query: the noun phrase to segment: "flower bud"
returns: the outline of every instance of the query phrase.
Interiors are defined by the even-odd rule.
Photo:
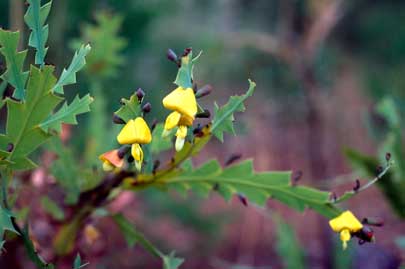
[[[140,103],[145,95],[145,92],[140,88],[138,88],[137,92],[136,90],[136,95],[138,99],[138,100]]]
[[[203,110],[205,111],[196,114],[195,117],[198,118],[209,118],[211,115],[209,110],[205,109]]]
[[[236,154],[232,154],[227,160],[226,159],[225,166],[228,166],[239,160],[242,156],[242,154],[238,153],[234,153]]]
[[[12,143],[8,143],[6,150],[8,152],[12,152],[14,148],[14,144]]]
[[[187,47],[184,51],[183,55],[181,56],[185,57],[189,55],[192,50],[192,49],[190,46],[188,49]]]
[[[168,49],[167,52],[167,58],[171,61],[177,63],[178,63],[178,57],[175,52],[171,49]]]
[[[201,88],[197,90],[196,95],[195,93],[196,98],[200,98],[208,95],[212,92],[213,89],[211,85],[206,85]]]
[[[118,124],[125,124],[125,121],[114,113],[112,119],[113,123]]]
[[[142,107],[142,111],[145,113],[149,113],[151,111],[152,107],[150,103],[148,102]]]
[[[354,188],[353,186],[353,191],[356,192],[360,189],[360,180],[358,179],[356,179],[355,184]]]
[[[391,157],[391,153],[387,152],[385,156],[387,162],[390,161]]]
[[[129,151],[131,147],[127,145],[125,145],[121,147],[118,151],[118,153],[117,153],[119,158],[122,159],[125,157],[125,156]]]
[[[377,166],[376,170],[377,174],[378,175],[382,173],[384,169],[383,168],[382,166]]]

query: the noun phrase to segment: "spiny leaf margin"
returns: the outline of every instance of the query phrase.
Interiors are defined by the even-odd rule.
[[[224,132],[228,132],[234,134],[235,134],[233,125],[234,117],[233,112],[241,112],[245,111],[245,107],[243,102],[249,97],[252,96],[256,86],[256,83],[249,79],[249,88],[245,94],[240,96],[231,96],[227,104],[221,107],[220,108],[216,102],[214,104],[214,113],[215,115],[212,122],[211,133],[216,137],[222,142],[224,141],[223,134]]]

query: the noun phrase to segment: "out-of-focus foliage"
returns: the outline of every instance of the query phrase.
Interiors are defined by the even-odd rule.
[[[304,259],[303,250],[297,239],[295,232],[292,227],[288,224],[279,216],[273,213],[273,218],[276,224],[277,230],[277,244],[276,249],[277,247],[278,254],[283,261],[284,265],[283,269],[284,268],[289,269],[302,269],[306,268]]]
[[[382,119],[385,123],[385,129],[381,130],[381,125],[371,122],[370,125],[374,133],[381,133],[382,130],[384,134],[380,138],[381,143],[379,148],[380,156],[386,156],[387,151],[390,154],[392,159],[395,160],[395,169],[389,172],[386,177],[378,182],[378,185],[384,193],[386,198],[390,203],[393,209],[401,218],[405,218],[405,196],[402,194],[405,189],[405,169],[404,156],[405,158],[403,139],[402,141],[403,131],[401,124],[400,115],[393,100],[389,98],[385,98],[376,107],[376,116],[379,117],[378,122]],[[376,175],[376,169],[381,160],[375,158],[361,153],[353,149],[349,149],[345,151],[348,158],[353,167],[359,171],[361,175],[371,177]],[[369,120],[373,120],[372,116]]]

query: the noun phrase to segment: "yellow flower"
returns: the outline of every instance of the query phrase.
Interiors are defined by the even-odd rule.
[[[116,168],[120,168],[123,166],[124,162],[124,160],[118,157],[118,150],[112,150],[107,152],[106,152],[99,156],[99,158],[103,163],[103,170],[108,172],[113,170]]]
[[[131,153],[135,161],[136,170],[140,171],[142,166],[143,158],[143,152],[140,144],[148,144],[151,142],[152,138],[151,132],[145,120],[141,117],[138,117],[134,120],[129,120],[118,135],[116,140],[121,144],[132,144]]]
[[[181,114],[193,119],[194,120],[195,115],[197,112],[197,104],[194,92],[192,88],[186,88],[178,87],[169,94],[163,99],[163,106],[168,109],[179,112]]]
[[[345,211],[337,217],[329,221],[330,226],[334,232],[340,233],[340,238],[343,243],[343,248],[346,249],[347,247],[347,243],[350,239],[352,234],[357,232],[361,230],[363,227],[362,223],[349,211]]]
[[[166,136],[171,132],[169,131],[177,127],[178,127],[176,134],[176,141],[175,145],[176,151],[180,151],[183,147],[187,133],[187,127],[192,125],[197,111],[197,104],[195,96],[193,89],[189,88],[185,89],[181,87],[178,87],[163,99],[163,103],[164,107],[170,110],[173,110],[166,119],[164,129],[162,136]]]

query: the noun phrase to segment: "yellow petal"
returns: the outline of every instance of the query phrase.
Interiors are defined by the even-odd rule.
[[[117,139],[120,144],[132,144],[136,143],[141,144],[147,144],[151,142],[152,138],[150,130],[148,126],[142,117],[138,117],[134,120],[129,120],[125,126],[123,128],[117,137]]]
[[[337,217],[329,221],[329,224],[333,231],[337,232],[341,232],[343,229],[347,229],[351,232],[356,232],[363,228],[363,226],[361,222],[349,211],[345,211]]]
[[[343,243],[343,249],[346,249],[347,247],[347,242],[350,240],[351,236],[349,229],[343,229],[340,233],[340,238]]]
[[[187,135],[187,126],[182,125],[180,126],[179,127],[176,133],[176,136],[180,138],[185,138]]]
[[[142,162],[143,160],[143,153],[142,149],[139,144],[133,144],[131,148],[131,153],[133,157],[136,161],[138,161]]]
[[[175,111],[174,111],[167,116],[164,127],[165,130],[170,130],[177,126],[180,120],[181,116],[181,114]]]
[[[137,139],[138,138],[136,143],[143,144],[148,144],[151,142],[152,138],[151,132],[147,124],[143,118],[141,117],[137,117],[135,120],[135,126],[137,135]]]
[[[176,111],[193,119],[197,111],[197,104],[194,92],[192,88],[185,89],[181,87],[178,87],[163,99],[163,104],[165,108]]]
[[[186,139],[178,136],[176,139],[175,144],[175,148],[177,152],[181,151],[184,146],[185,140]]]
[[[113,170],[114,170],[115,167],[109,162],[108,161],[104,161],[103,163],[103,167],[102,165],[104,171],[109,172]]]
[[[140,161],[136,161],[135,159],[135,167],[138,172],[140,172],[142,168],[142,162]]]
[[[194,118],[189,117],[186,115],[182,115],[178,124],[179,125],[191,126],[193,123]]]

